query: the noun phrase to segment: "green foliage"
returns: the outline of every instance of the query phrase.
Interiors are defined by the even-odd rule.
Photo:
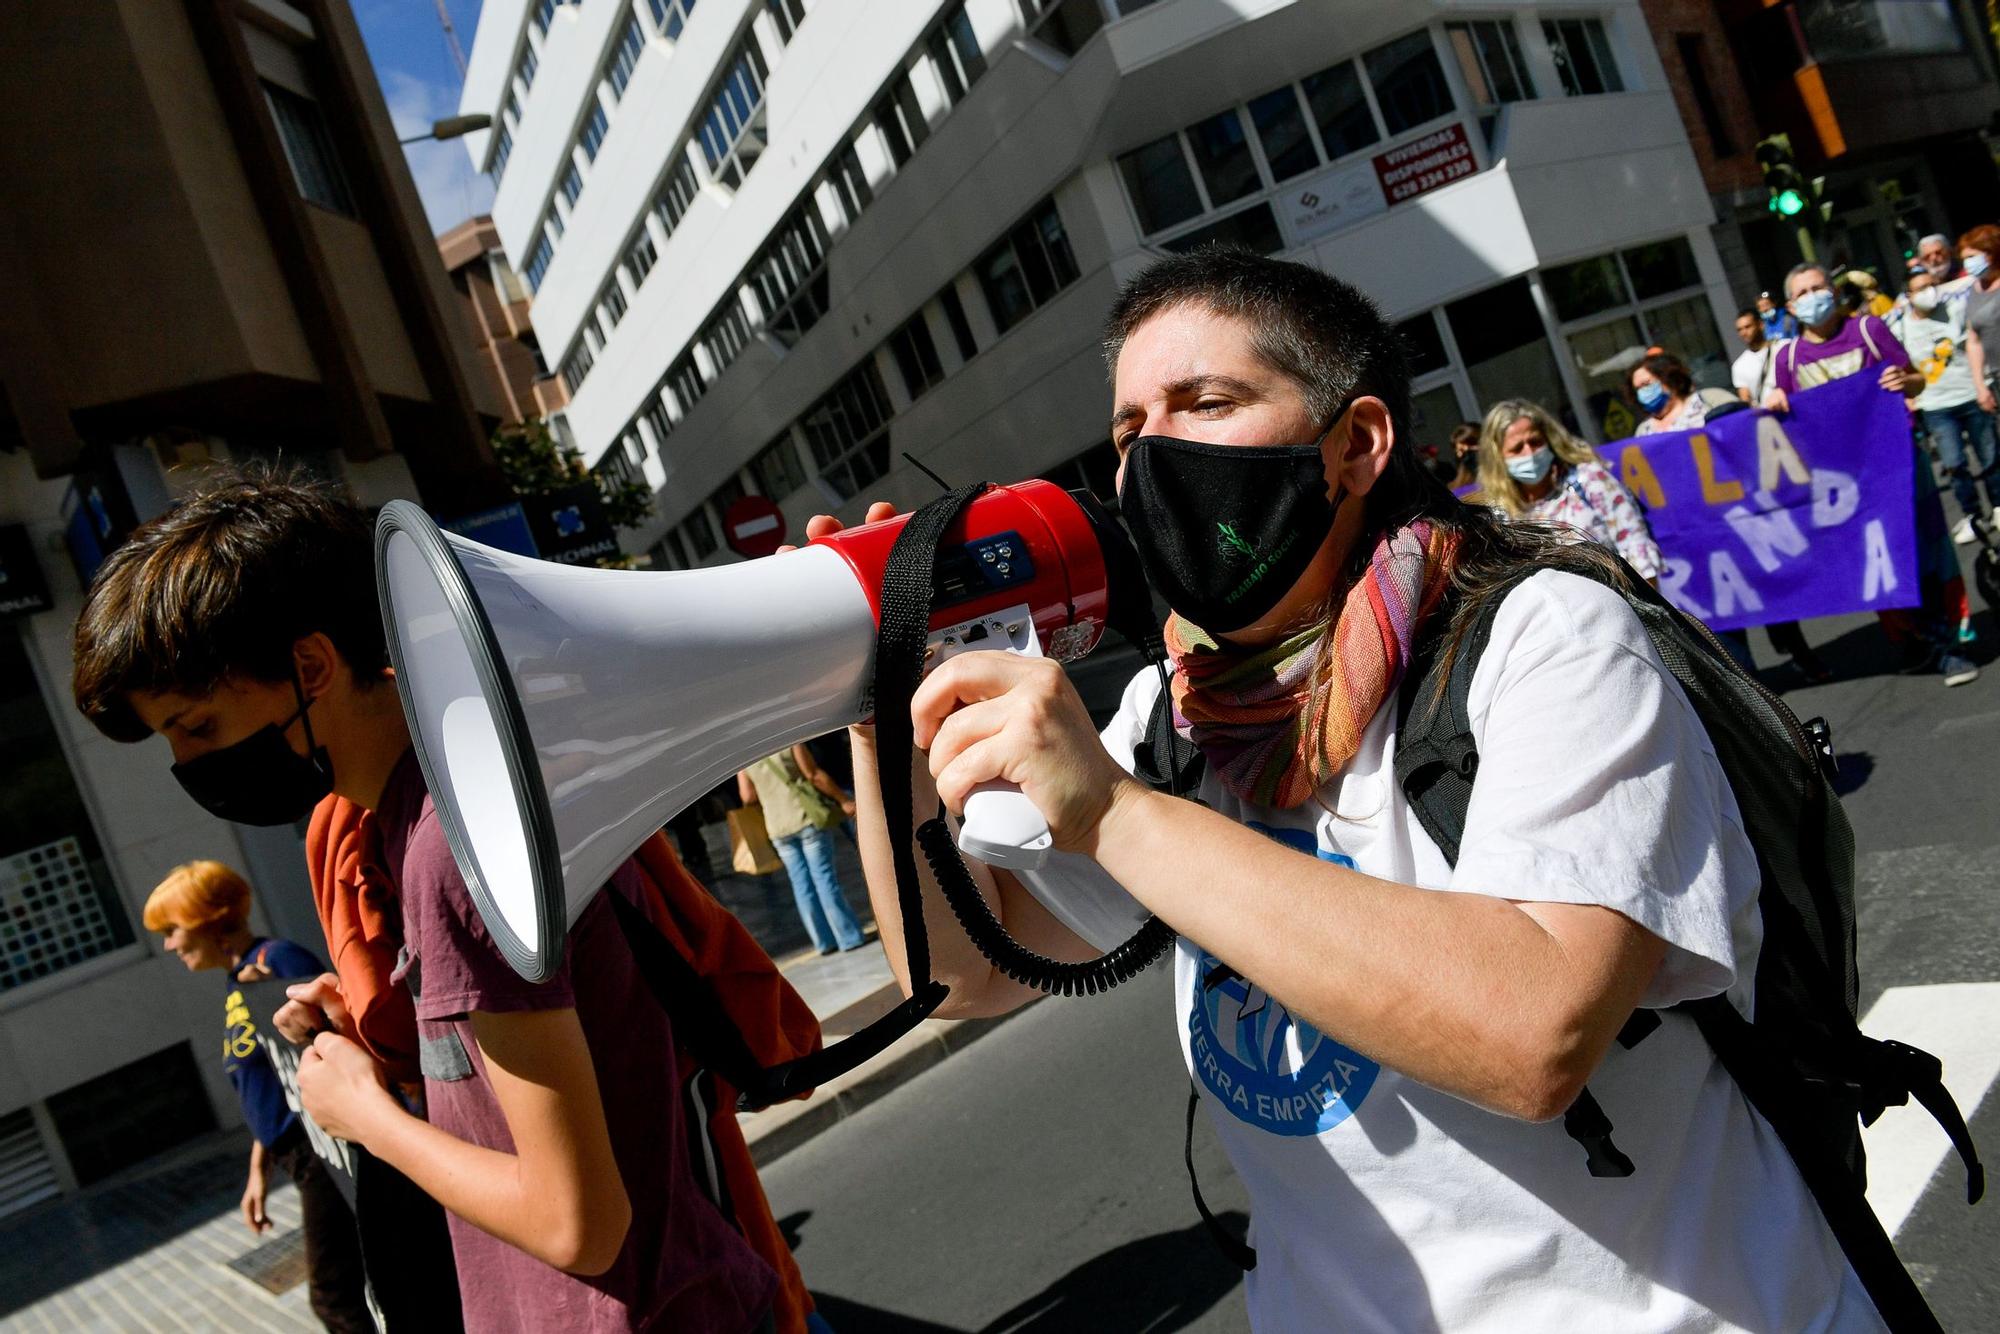
[[[548,495],[585,482],[595,482],[610,522],[621,528],[635,527],[652,513],[652,492],[643,482],[625,481],[595,474],[585,465],[579,450],[559,444],[544,419],[532,418],[517,426],[504,426],[494,435],[492,443],[501,472],[517,496]]]

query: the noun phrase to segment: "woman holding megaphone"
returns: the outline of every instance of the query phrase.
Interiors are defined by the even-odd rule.
[[[1750,987],[1757,942],[1758,867],[1705,731],[1622,594],[1612,557],[1462,505],[1430,480],[1409,441],[1408,376],[1397,332],[1359,291],[1317,269],[1213,249],[1161,261],[1127,284],[1108,318],[1121,513],[1151,581],[1170,606],[1171,725],[1206,761],[1195,804],[1138,781],[1131,772],[1162,687],[1142,671],[1101,733],[1056,662],[1001,653],[963,653],[933,671],[914,697],[916,810],[961,809],[982,782],[1016,783],[1044,814],[1058,851],[1040,872],[971,868],[986,903],[1021,945],[1060,961],[1107,949],[1149,911],[1177,929],[1173,1018],[1193,1082],[1253,1200],[1256,1256],[1247,1296],[1258,1329],[1875,1328],[1878,1319],[1790,1160],[1687,1019],[1671,1013],[1637,1050],[1613,1047],[1635,1010]],[[1393,770],[1411,664],[1478,652],[1468,703],[1480,769],[1455,850],[1442,850],[1413,813]],[[997,1014],[1034,996],[975,951],[926,872],[924,910],[949,1016]],[[863,857],[890,961],[902,969],[901,921],[871,731],[853,735]],[[1598,1180],[1559,1122],[1588,1081],[1637,1172]]]

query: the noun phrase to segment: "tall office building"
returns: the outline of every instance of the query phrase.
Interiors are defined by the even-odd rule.
[[[0,369],[0,1215],[94,1181],[240,1115],[220,1062],[224,980],[189,974],[141,929],[146,894],[178,862],[213,857],[249,873],[260,897],[255,927],[312,942],[319,938],[297,830],[236,827],[205,815],[173,781],[165,742],[120,746],[98,735],[70,704],[70,633],[90,572],[136,524],[160,512],[212,459],[278,459],[345,480],[367,503],[417,495],[443,514],[462,514],[508,496],[486,443],[499,396],[472,360],[472,343],[345,0],[71,0],[13,7],[0,57],[0,110],[11,130],[0,145]]]
[[[1416,434],[1428,443],[1505,394],[1542,398],[1600,437],[1631,425],[1617,388],[1636,348],[1666,343],[1719,379],[1730,296],[1710,232],[1711,204],[1638,2],[1462,7],[1433,0],[697,0],[486,0],[461,109],[496,117],[467,147],[497,182],[494,222],[534,293],[537,334],[572,394],[557,423],[599,470],[643,476],[657,492],[657,516],[635,543],[666,567],[727,559],[721,521],[735,498],[758,491],[782,505],[793,537],[815,510],[853,516],[867,497],[913,504],[937,488],[905,455],[952,482],[1045,475],[1106,486],[1109,395],[1097,338],[1117,284],[1159,255],[1222,240],[1309,262],[1358,283],[1404,325],[1418,372]]]

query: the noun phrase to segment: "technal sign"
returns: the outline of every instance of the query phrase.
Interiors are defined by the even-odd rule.
[[[1454,124],[1375,156],[1372,162],[1382,193],[1391,206],[1476,173],[1477,162],[1462,124]]]
[[[1338,167],[1305,181],[1284,198],[1286,223],[1295,242],[1310,240],[1384,211],[1387,206],[1375,172],[1367,162],[1359,162]]]

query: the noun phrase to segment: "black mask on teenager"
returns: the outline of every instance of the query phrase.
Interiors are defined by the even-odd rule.
[[[1264,446],[1211,445],[1158,436],[1138,438],[1128,450],[1119,508],[1148,579],[1176,613],[1210,633],[1226,634],[1258,622],[1277,606],[1317,555],[1333,525],[1339,501],[1329,500],[1321,444]]]
[[[173,775],[196,802],[218,818],[245,825],[270,826],[290,824],[307,815],[333,788],[333,768],[325,750],[315,744],[309,716],[309,704],[295,675],[293,681],[300,709],[282,723],[268,725],[240,741],[172,766]],[[285,734],[292,722],[303,720],[308,752],[304,757],[293,750]]]

